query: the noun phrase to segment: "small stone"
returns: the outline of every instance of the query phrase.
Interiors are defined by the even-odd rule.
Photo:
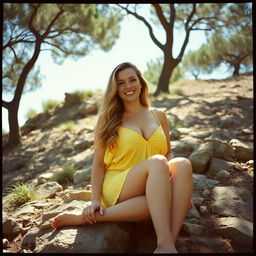
[[[250,160],[246,162],[246,165],[252,168],[253,168],[254,164],[254,160]]]
[[[208,189],[204,189],[203,194],[203,195],[205,198],[209,197],[210,193]]]
[[[4,238],[2,241],[3,245],[3,248],[7,248],[8,243],[9,243],[8,239]]]
[[[205,205],[201,206],[200,207],[199,209],[202,214],[207,214],[208,213],[207,206],[203,206]]]
[[[225,170],[220,170],[222,171],[218,171],[216,175],[216,178],[220,180],[221,181],[225,181],[226,179],[230,177],[230,173],[229,172]]]

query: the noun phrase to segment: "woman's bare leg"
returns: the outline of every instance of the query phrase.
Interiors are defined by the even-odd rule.
[[[177,238],[179,233],[183,222],[187,212],[189,203],[192,195],[192,169],[190,161],[187,159],[182,157],[178,157],[169,161],[169,166],[171,174],[172,197],[171,216],[171,230],[173,237],[175,243]]]
[[[98,210],[95,214],[97,222],[132,222],[139,221],[147,219],[150,219],[150,215],[147,204],[145,195],[141,196],[135,197],[119,203],[113,206],[104,209],[104,213],[102,216]],[[79,225],[90,224],[84,220],[82,211],[77,211],[75,212],[65,212],[60,214],[56,217],[52,223],[54,229],[55,228],[70,225],[70,226]]]
[[[141,162],[130,170],[127,176],[118,201],[117,204],[106,209],[104,215],[100,215],[97,211],[96,216],[96,221],[135,221],[144,219],[149,217],[149,211],[153,222],[157,237],[157,248],[154,252],[177,252],[174,245],[174,240],[171,233],[170,224],[170,219],[171,203],[170,198],[171,190],[169,174],[169,167],[166,158],[160,155],[156,155],[151,157],[148,159]],[[63,213],[54,218],[52,225],[54,227],[59,227],[65,225],[72,225],[72,218],[78,218],[82,222],[80,213],[80,217],[68,215],[68,216]],[[79,222],[80,221],[76,221],[77,226]]]
[[[155,251],[156,253],[165,252],[177,252],[174,244],[174,240],[171,233],[170,224],[171,196],[170,176],[168,163],[166,158],[160,155],[156,155],[140,163],[135,167],[131,169],[127,176],[119,198],[118,203],[142,194],[146,195],[147,204],[150,214],[155,230],[157,238],[157,247]]]

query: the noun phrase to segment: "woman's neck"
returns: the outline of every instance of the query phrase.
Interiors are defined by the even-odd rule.
[[[145,109],[146,108],[142,105],[141,105],[140,101],[138,101],[134,102],[124,103],[124,112],[127,113],[134,113],[139,112]]]

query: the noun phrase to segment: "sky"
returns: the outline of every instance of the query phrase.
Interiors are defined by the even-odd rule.
[[[48,99],[63,101],[65,96],[65,92],[69,92],[100,89],[104,91],[107,85],[108,79],[113,69],[120,63],[128,61],[136,65],[142,72],[146,71],[148,62],[157,58],[163,55],[161,50],[154,44],[149,35],[147,27],[140,21],[129,15],[124,18],[121,24],[121,28],[120,35],[115,44],[110,51],[106,52],[99,49],[93,51],[88,55],[78,60],[66,59],[62,65],[55,64],[52,59],[48,51],[42,51],[36,64],[40,66],[41,73],[44,77],[41,88],[33,92],[23,94],[21,99],[18,116],[19,124],[20,127],[26,123],[26,115],[29,109],[34,109],[38,113],[42,112],[42,103]],[[189,50],[196,50],[200,47],[202,43],[206,42],[206,38],[203,31],[191,31],[190,38],[185,53]],[[176,31],[174,38],[174,58],[178,55],[182,43],[184,39],[185,34],[180,31]],[[202,75],[200,79],[221,79],[227,77],[227,73],[214,72],[210,75]],[[8,113],[6,109],[2,107],[2,127],[7,132],[9,131],[8,118]],[[165,35],[163,31],[154,27],[154,32],[157,38],[163,43],[165,42]],[[2,96],[3,100],[10,101],[13,97],[12,93],[8,95],[4,94]],[[145,13],[146,7],[143,11]]]

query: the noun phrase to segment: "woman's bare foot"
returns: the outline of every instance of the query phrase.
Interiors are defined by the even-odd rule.
[[[178,253],[178,252],[175,247],[174,245],[170,244],[165,244],[167,245],[159,246],[154,250],[154,252],[155,254],[160,253]]]
[[[66,226],[75,226],[79,225],[86,224],[86,222],[82,214],[83,213],[75,212],[64,212],[59,214],[51,220],[51,227],[54,228],[58,228]]]

